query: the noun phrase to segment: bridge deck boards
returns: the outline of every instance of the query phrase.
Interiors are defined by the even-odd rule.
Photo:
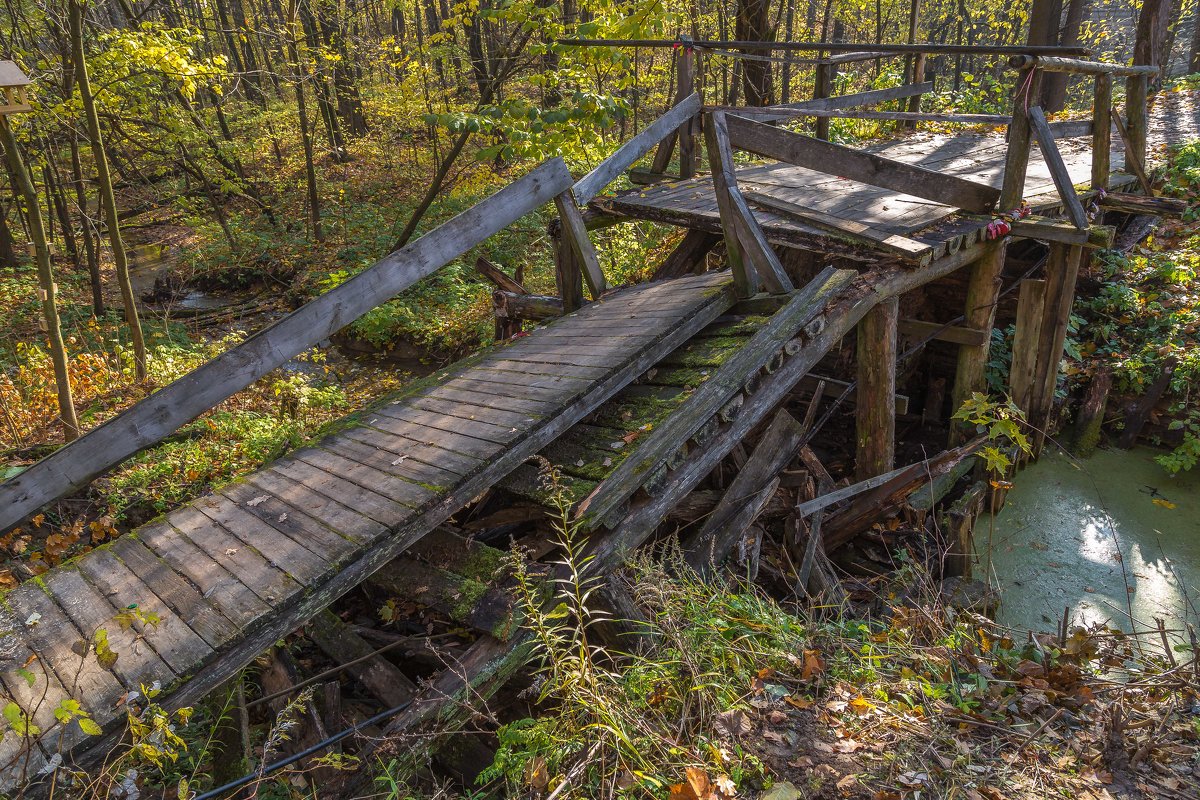
[[[342,429],[221,490],[17,588],[4,596],[0,625],[14,635],[0,637],[0,681],[41,729],[46,751],[54,752],[61,733],[72,746],[86,739],[76,723],[56,724],[51,710],[68,694],[112,734],[121,727],[121,701],[128,691],[159,681],[168,705],[191,703],[251,660],[264,647],[295,628],[437,526],[486,487],[491,486],[725,312],[735,302],[727,274],[709,274],[622,290],[529,335],[441,373],[428,383],[359,414]],[[0,746],[0,783],[21,772],[10,763],[20,749],[8,735]],[[109,665],[89,646],[99,628],[106,630],[117,660]],[[130,619],[130,608],[158,615],[157,625]],[[19,673],[35,653],[33,688]],[[566,334],[573,345],[560,353],[554,345]],[[45,755],[35,747],[29,764],[35,767]]]
[[[956,208],[789,164],[770,162],[742,165],[736,169],[739,187],[848,221],[868,224],[881,233],[910,237],[931,244],[944,243],[942,224],[957,217]],[[1001,134],[963,134],[959,135],[923,135],[862,148],[882,156],[999,188],[1002,182],[1007,147]],[[659,184],[592,200],[594,207],[614,214],[719,232],[720,220],[711,178],[702,175],[693,179]],[[827,230],[751,204],[754,214],[771,242],[821,249],[821,242],[836,250],[836,236]],[[1048,211],[1062,205],[1047,166],[1036,146],[1031,154],[1024,196],[1037,211]],[[1058,144],[1072,180],[1078,185],[1090,184],[1091,139],[1059,140]],[[1115,143],[1110,162],[1117,171],[1123,164],[1123,152]],[[1113,178],[1114,186],[1127,182],[1131,178],[1118,171]]]

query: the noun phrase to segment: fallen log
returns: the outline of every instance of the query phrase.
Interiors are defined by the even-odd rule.
[[[1136,214],[1150,214],[1164,216],[1182,216],[1188,209],[1188,202],[1181,199],[1124,193],[1111,192],[1099,199],[1099,205],[1106,210],[1113,210]]]
[[[503,319],[538,321],[562,316],[564,312],[562,301],[559,297],[529,294],[521,294],[503,290],[498,290],[493,293],[493,303],[496,316]]]

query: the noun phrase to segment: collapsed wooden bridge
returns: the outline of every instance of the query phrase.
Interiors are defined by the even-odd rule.
[[[857,332],[857,478],[867,481],[894,469],[897,343],[904,337],[949,342],[958,348],[952,404],[981,389],[1007,244],[1021,237],[1050,243],[1044,277],[1022,280],[1012,391],[1039,431],[1048,423],[1076,275],[1089,249],[1109,245],[1114,231],[1092,220],[1106,209],[1143,208],[1146,200],[1116,190],[1145,188],[1147,70],[1041,55],[1015,57],[1022,87],[1009,118],[855,110],[921,96],[928,83],[770,108],[705,108],[691,86],[693,51],[681,53],[678,104],[586,177],[574,182],[560,159],[549,163],[0,486],[0,528],[8,528],[163,437],[531,211],[554,201],[559,297],[534,299],[501,275],[497,301],[508,334],[526,318],[545,322],[352,415],[334,434],[7,593],[0,610],[0,685],[38,732],[7,729],[0,743],[3,787],[19,786],[45,775],[56,754],[72,754],[85,764],[120,738],[128,694],[157,682],[167,707],[191,705],[377,571],[405,591],[405,577],[451,569],[478,546],[448,520],[493,486],[547,504],[531,456],[558,465],[600,569],[609,569],[651,537],[680,501],[731,454],[742,470],[690,541],[699,562],[719,562],[774,492],[771,479],[804,441],[804,428],[778,409],[846,335]],[[388,725],[391,732],[414,729],[442,709],[442,700],[492,688],[523,663],[526,652],[501,596],[486,592],[463,599],[455,612],[482,634],[468,653],[426,686],[399,683],[391,696],[408,704]],[[646,218],[688,230],[648,284],[611,289],[587,230]],[[782,119],[855,117],[1005,126],[1009,135],[930,136],[854,150],[772,125]],[[1047,69],[1095,75],[1094,119],[1051,125],[1025,94]],[[901,296],[963,270],[968,272],[961,320],[903,318]],[[65,699],[75,699],[107,735],[94,738],[54,715]],[[633,173],[646,187],[604,196],[605,187],[657,147],[653,168]],[[1128,105],[1122,115],[1110,103],[1113,76],[1128,76]],[[133,607],[158,614],[159,624],[112,624]],[[708,271],[706,254],[723,245],[729,270]],[[702,130],[712,174],[697,175]],[[739,167],[736,149],[772,160]],[[106,630],[115,661],[94,643],[97,630]],[[752,452],[740,445],[769,422]],[[664,174],[677,149],[681,175]]]

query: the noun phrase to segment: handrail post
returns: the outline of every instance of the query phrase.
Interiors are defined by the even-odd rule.
[[[1093,112],[1092,189],[1107,189],[1109,182],[1111,147],[1111,134],[1112,75],[1100,74],[1095,77]]]
[[[918,53],[913,60],[913,71],[911,83],[915,84],[923,82],[925,71],[926,53]],[[908,102],[908,112],[920,112],[921,99],[922,97],[919,93],[911,97]],[[903,126],[911,129],[915,129],[918,122],[914,120]]]
[[[815,102],[828,98],[830,94],[832,81],[831,74],[832,65],[822,59],[815,65],[814,76],[814,89],[813,98]],[[817,117],[814,124],[814,136],[819,139],[829,140],[830,118]]]
[[[1145,167],[1147,160],[1147,124],[1148,78],[1145,74],[1126,77],[1126,122],[1128,129],[1131,150],[1129,154]]]

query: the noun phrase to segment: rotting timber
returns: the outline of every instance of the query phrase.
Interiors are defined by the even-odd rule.
[[[416,763],[439,746],[426,732],[459,722],[525,665],[529,641],[502,564],[511,539],[542,559],[553,553],[552,502],[539,465],[554,464],[599,572],[616,572],[630,552],[661,535],[678,535],[694,567],[709,572],[736,551],[743,570],[802,594],[839,591],[827,550],[849,575],[871,571],[870,549],[899,534],[871,529],[884,515],[903,517],[903,530],[924,531],[938,503],[970,469],[973,441],[927,458],[945,446],[947,413],[983,384],[990,337],[1008,274],[1021,274],[1012,392],[1038,431],[1048,428],[1076,275],[1091,249],[1112,243],[1103,213],[1172,211],[1141,194],[1146,172],[1146,109],[1111,107],[1112,72],[1089,62],[1031,52],[1015,63],[1026,91],[1047,68],[1095,75],[1094,120],[1051,124],[1019,94],[1006,124],[1009,138],[974,133],[848,149],[774,124],[811,115],[817,122],[893,99],[912,101],[900,121],[920,121],[921,84],[763,109],[707,108],[693,90],[699,49],[677,52],[680,94],[673,108],[578,182],[557,159],[0,486],[0,526],[11,526],[144,448],[535,208],[554,201],[558,297],[537,297],[486,260],[476,265],[496,286],[498,344],[352,416],[337,431],[241,480],[14,590],[5,596],[0,683],[42,732],[36,739],[7,730],[0,742],[3,787],[30,782],[59,750],[87,768],[123,735],[122,697],[157,680],[168,708],[196,703],[289,633],[299,630],[377,701],[398,709],[360,756],[380,745]],[[588,230],[648,219],[687,229],[649,284],[611,289]],[[469,631],[464,647],[422,655],[419,634],[380,645],[326,609],[338,601],[350,617],[359,586],[366,598],[386,597]],[[946,575],[967,571],[971,503],[959,503],[947,518],[961,535]],[[107,733],[99,739],[55,720],[54,708],[73,697]],[[162,616],[161,624],[124,629],[109,623],[133,604]],[[111,664],[80,643],[107,625],[119,658]],[[629,170],[646,187],[605,196],[603,189]],[[939,123],[978,124],[977,118],[935,115]],[[742,165],[737,150],[769,160]],[[18,672],[36,663],[33,687]],[[472,760],[441,751],[448,765]],[[842,548],[866,534],[867,548]],[[634,167],[654,150],[651,170]],[[665,174],[677,152],[680,175]],[[624,606],[616,588],[606,602]]]

